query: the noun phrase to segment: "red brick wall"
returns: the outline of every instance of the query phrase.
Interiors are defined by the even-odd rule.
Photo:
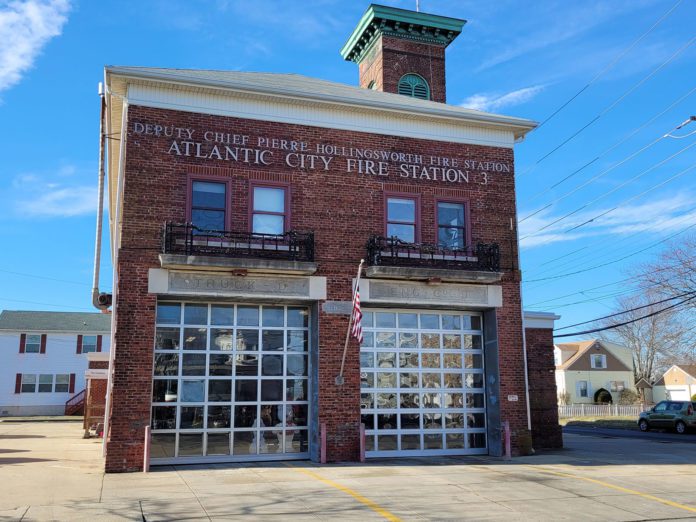
[[[468,184],[400,178],[392,173],[388,178],[345,172],[345,158],[336,157],[330,171],[291,169],[279,160],[269,167],[169,155],[170,139],[133,133],[133,122],[154,123],[218,131],[291,140],[390,150],[432,155],[513,163],[512,149],[431,141],[149,108],[130,105],[125,176],[122,243],[117,268],[120,282],[116,296],[115,369],[113,395],[113,413],[106,465],[106,471],[138,470],[142,465],[144,430],[150,419],[151,382],[156,298],[147,293],[148,268],[159,267],[158,255],[163,221],[186,221],[187,173],[206,174],[231,180],[234,206],[232,221],[234,230],[248,230],[248,193],[250,180],[258,179],[291,182],[291,228],[314,231],[318,275],[327,277],[328,300],[351,300],[351,282],[360,258],[365,257],[365,243],[371,234],[384,234],[384,190],[421,194],[422,242],[435,242],[435,198],[441,196],[470,199],[472,239],[500,243],[506,269],[503,280],[504,308],[498,311],[502,391],[520,395],[520,402],[503,404],[503,418],[510,420],[514,430],[526,427],[518,271],[510,269],[516,243],[515,232],[510,230],[510,220],[515,218],[514,173],[488,173],[488,184],[482,185],[482,175],[472,173]],[[346,385],[335,387],[348,317],[321,314],[319,318],[320,383],[319,421],[328,424],[328,460],[354,460],[358,458],[359,392],[359,346],[351,341],[346,367]]]
[[[398,93],[398,82],[406,73],[414,73],[423,77],[430,87],[431,100],[444,103],[446,99],[445,66],[445,47],[426,44],[388,36],[381,36],[359,66],[361,87],[368,87],[369,83],[374,80],[377,90],[394,93]]]
[[[553,329],[526,328],[525,332],[526,338],[529,380],[530,402],[532,425],[532,439],[534,448],[559,448],[563,446],[562,433],[558,418],[557,396],[553,350]]]
[[[88,366],[89,369],[108,369],[109,363],[108,361],[89,361]]]

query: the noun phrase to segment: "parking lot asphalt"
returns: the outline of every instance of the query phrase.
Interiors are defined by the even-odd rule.
[[[696,456],[692,444],[625,438],[605,438],[572,434],[564,434],[566,449],[506,461],[489,457],[394,459],[320,466],[309,462],[168,467],[156,468],[150,473],[104,474],[100,439],[82,440],[81,423],[0,423],[0,520],[239,520],[354,520],[617,520],[696,519]]]
[[[608,428],[586,427],[574,426],[565,426],[562,431],[566,434],[588,435],[602,437],[614,437],[627,438],[648,439],[665,442],[696,443],[696,432],[692,431],[685,434],[678,434],[671,430],[653,430],[646,432],[635,430]]]

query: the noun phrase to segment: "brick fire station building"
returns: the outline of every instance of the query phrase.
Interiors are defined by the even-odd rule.
[[[534,353],[525,358],[517,243],[513,148],[536,123],[445,104],[445,48],[462,31],[464,20],[371,5],[340,53],[359,67],[359,88],[296,75],[108,66],[105,71],[110,223],[115,271],[114,318],[106,440],[106,471],[142,469],[146,426],[152,426],[152,464],[297,459],[358,460],[361,446],[360,425],[365,424],[365,456],[502,454],[501,422],[510,421],[514,451],[524,447],[531,415],[554,426],[555,387],[543,405],[527,398],[527,363],[553,386],[552,315],[534,315]],[[364,342],[349,342],[343,384],[337,384],[350,310],[353,284],[360,259],[366,259],[360,283]],[[536,428],[540,435],[558,443],[558,431]],[[325,451],[321,443],[322,425],[326,431]]]

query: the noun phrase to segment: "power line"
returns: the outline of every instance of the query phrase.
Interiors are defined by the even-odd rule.
[[[563,255],[541,264],[534,268],[523,271],[528,274],[536,272],[544,266],[575,254],[592,246],[606,243],[605,239],[591,243],[569,253]],[[657,228],[664,227],[664,222],[656,221],[651,225],[612,242],[612,246],[616,245],[638,235],[644,235],[646,232]],[[681,216],[674,216],[678,219],[671,218],[669,219],[671,226],[692,220],[696,217],[693,213],[696,212],[696,206],[687,209]],[[577,259],[571,259],[570,262],[564,262],[553,268],[560,268],[579,260]],[[580,259],[589,255],[585,253]]]
[[[520,176],[530,172],[542,162],[560,149],[609,112],[634,91],[675,59],[696,41],[696,37],[693,37],[666,60],[646,76],[636,83],[610,104],[601,111],[583,126],[540,158],[531,166],[525,171],[520,174]]]
[[[579,168],[575,170],[559,181],[523,201],[523,203],[529,203],[542,196],[573,177],[578,174],[613,150],[625,143],[634,136],[658,118],[672,109],[694,93],[696,91],[695,87],[675,101],[668,107],[658,114],[654,116],[640,126],[631,131],[630,133],[610,147],[599,154]],[[648,147],[667,137],[673,137],[669,133],[659,138],[649,145]],[[547,209],[549,205],[522,219],[522,221],[537,214],[543,210]],[[638,154],[646,149],[642,149],[635,153]],[[594,181],[597,177],[591,179],[588,183]],[[614,169],[618,165],[614,165],[610,170]],[[668,132],[672,132],[678,128],[675,128]],[[599,177],[608,171],[604,171]],[[580,188],[585,187],[583,184]]]
[[[572,211],[528,234],[521,238],[521,240],[537,235],[540,232],[564,220],[609,195],[634,182],[650,172],[663,165],[672,159],[685,152],[692,147],[696,145],[696,141],[677,152],[655,164],[652,166],[607,192],[584,204]]]
[[[61,304],[48,303],[22,300],[0,297],[0,301],[4,301],[17,302],[31,304],[61,308],[67,308],[84,311],[95,311],[91,308],[86,308],[69,306]]]
[[[695,227],[696,227],[696,222],[678,232],[651,245],[643,249],[633,252],[632,253],[617,259],[587,268],[564,274],[535,279],[526,281],[527,283],[551,280],[575,275],[613,264],[617,262],[622,261],[646,251],[675,237]]]
[[[543,126],[560,112],[601,77],[609,71],[614,68],[617,63],[627,54],[641,41],[649,34],[677,8],[681,4],[683,0],[679,0],[665,13],[645,32],[622,52],[608,65],[597,74],[590,81],[537,126],[535,130],[537,130]]]
[[[695,164],[667,179],[648,189],[621,202],[612,208],[605,211],[580,224],[568,229],[563,232],[565,233],[570,232],[588,224],[602,217],[603,217],[616,210],[623,205],[641,197],[650,192],[680,177],[696,167],[696,164]]]
[[[613,69],[620,60],[625,56],[660,24],[681,4],[683,0],[679,0],[646,31],[624,50],[616,56],[613,61],[598,73],[581,89],[572,96],[549,116],[548,116],[533,130],[538,130],[542,127],[555,116],[569,105],[573,100],[579,96],[600,78]]]
[[[646,304],[619,312],[608,315],[598,318],[578,323],[555,329],[555,331],[559,331],[577,326],[611,318],[614,317],[660,304],[687,296],[696,294],[696,291],[690,291],[682,294]]]
[[[91,287],[91,284],[87,283],[50,277],[13,271],[4,269],[0,269],[0,272],[19,276],[32,278],[52,281]]]
[[[578,332],[569,333],[569,334],[554,335],[554,338],[568,337],[589,334],[612,329],[639,321],[648,318],[652,317],[664,312],[692,301],[696,299],[695,295],[676,304],[638,318],[605,327],[597,328],[589,330]],[[595,319],[600,321],[601,319]]]
[[[540,301],[525,306],[530,308],[576,295],[580,294],[583,295],[587,292],[611,286],[641,278],[643,274],[637,274],[639,275],[632,276],[619,280],[578,291],[567,294],[561,296]],[[653,270],[653,273],[657,273],[669,270],[673,270],[683,266],[683,262],[679,264],[667,266],[662,268]],[[570,304],[563,304],[561,305],[549,305],[555,308],[568,306]],[[649,285],[643,288],[649,288],[653,286],[657,286],[661,283],[654,283],[656,284]],[[637,289],[631,288],[630,290],[620,292],[623,293],[630,291],[634,291]],[[569,303],[572,304],[580,304],[578,303]]]

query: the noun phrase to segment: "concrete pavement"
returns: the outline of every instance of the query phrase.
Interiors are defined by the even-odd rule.
[[[690,444],[566,435],[566,450],[515,459],[511,462],[486,458],[456,458],[380,460],[361,464],[318,466],[308,462],[236,465],[220,465],[155,468],[151,473],[104,475],[99,440],[82,440],[80,423],[0,423],[0,520],[235,520],[239,518],[265,520],[338,520],[611,520],[696,519],[696,457]]]

